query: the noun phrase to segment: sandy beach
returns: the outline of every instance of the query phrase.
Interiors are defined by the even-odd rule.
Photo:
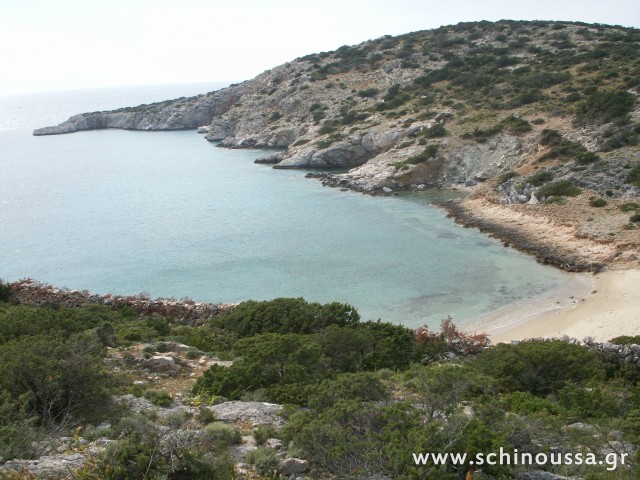
[[[568,336],[582,340],[588,335],[597,341],[606,341],[621,335],[640,335],[640,236],[637,229],[627,229],[628,216],[616,208],[596,211],[588,205],[588,192],[571,200],[562,206],[498,205],[489,201],[481,195],[473,195],[459,204],[445,207],[456,221],[463,225],[476,228],[503,241],[507,245],[534,256],[540,261],[574,273],[563,286],[538,297],[487,315],[481,321],[469,326],[468,331],[487,332],[494,343],[531,338]]]
[[[489,327],[488,332],[494,343],[508,342],[514,339],[520,339],[544,337],[561,337],[565,335],[582,340],[588,335],[597,341],[606,341],[621,335],[640,335],[640,270],[604,271],[592,277],[593,289],[581,298],[576,297],[555,308],[534,311],[517,319],[509,324]]]

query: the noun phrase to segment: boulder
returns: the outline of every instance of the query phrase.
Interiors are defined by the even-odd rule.
[[[283,475],[287,476],[294,475],[305,472],[309,469],[309,461],[296,458],[288,458],[281,461],[279,468],[279,472]]]
[[[175,375],[179,373],[179,367],[176,362],[174,358],[170,356],[160,355],[156,355],[148,359],[144,359],[142,363],[142,367],[151,371],[151,372],[169,375],[171,376]]]
[[[282,426],[284,421],[280,414],[282,409],[281,405],[262,402],[253,402],[231,401],[208,407],[216,416],[217,420],[233,422],[242,421],[249,422],[254,425],[260,425],[271,424],[277,426]]]

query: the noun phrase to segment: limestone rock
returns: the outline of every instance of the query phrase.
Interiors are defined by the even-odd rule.
[[[309,462],[306,460],[295,458],[288,458],[281,461],[279,468],[279,472],[284,475],[287,476],[293,475],[307,471],[309,468]]]
[[[55,479],[66,478],[72,471],[82,467],[87,460],[85,456],[79,453],[73,453],[71,454],[62,454],[43,456],[36,460],[11,460],[7,462],[0,468],[0,472],[12,473],[13,472],[24,475],[24,479],[33,477],[41,479]]]
[[[282,410],[282,405],[274,404],[263,402],[253,402],[231,401],[208,407],[216,416],[218,420],[234,422],[241,421],[249,422],[255,425],[262,425],[271,424],[277,426],[282,426],[284,421],[280,414]]]
[[[164,374],[172,376],[179,373],[179,367],[174,358],[170,356],[160,355],[156,355],[148,359],[144,359],[142,363],[142,367],[150,370],[151,372]]]

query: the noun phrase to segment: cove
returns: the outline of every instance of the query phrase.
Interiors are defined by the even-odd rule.
[[[29,277],[61,287],[122,294],[148,293],[153,297],[190,297],[198,301],[227,302],[301,296],[310,301],[342,301],[356,306],[364,319],[380,319],[412,326],[435,325],[450,314],[460,326],[490,312],[563,286],[570,276],[505,247],[475,231],[461,228],[446,217],[443,211],[430,205],[429,194],[394,197],[375,197],[323,187],[318,181],[304,178],[305,171],[275,170],[252,162],[265,152],[253,150],[230,150],[217,147],[191,131],[161,132],[95,131],[48,137],[31,137],[25,130],[0,132],[4,153],[0,183],[0,229],[3,239],[0,277],[8,281]]]

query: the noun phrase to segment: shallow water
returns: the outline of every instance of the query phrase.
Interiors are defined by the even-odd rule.
[[[440,209],[429,206],[429,196],[374,197],[322,187],[319,182],[303,178],[305,172],[276,170],[252,163],[261,151],[220,149],[192,131],[164,132],[93,131],[60,136],[33,137],[23,128],[0,130],[0,234],[2,238],[0,277],[10,280],[30,277],[59,286],[128,295],[144,291],[154,296],[189,297],[202,301],[225,302],[290,296],[323,302],[337,300],[355,305],[365,319],[380,319],[416,326],[426,323],[434,325],[449,314],[462,325],[488,312],[562,286],[571,276],[545,266],[478,233],[453,224]]]

